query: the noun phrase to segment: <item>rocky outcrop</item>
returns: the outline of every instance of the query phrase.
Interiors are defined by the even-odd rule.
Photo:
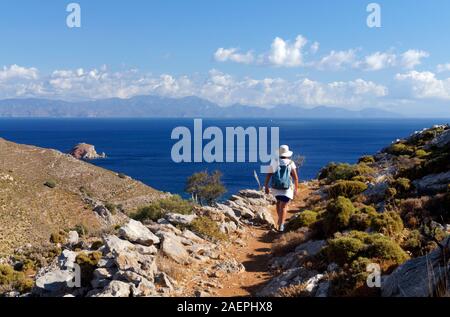
[[[426,194],[431,194],[443,191],[447,189],[448,184],[450,184],[450,171],[448,172],[436,174],[428,175],[420,179],[412,182],[419,193]]]
[[[382,284],[381,293],[383,297],[429,297],[445,294],[450,292],[450,267],[449,260],[450,250],[449,243],[450,237],[441,243],[446,249],[437,248],[427,255],[409,260],[400,266],[391,274],[383,280]]]
[[[105,153],[98,154],[96,151],[94,146],[89,144],[83,143],[79,143],[68,153],[77,159],[84,160],[91,160],[107,158]]]

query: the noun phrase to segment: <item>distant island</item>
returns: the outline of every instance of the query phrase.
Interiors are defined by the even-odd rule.
[[[257,118],[340,118],[352,119],[359,118],[401,118],[400,114],[376,108],[368,108],[357,111],[353,111],[337,107],[323,106],[308,108],[291,105],[278,105],[268,108],[237,104],[227,107],[223,107],[209,101],[196,97],[172,98],[153,96],[137,96],[129,99],[114,98],[89,101],[68,101],[32,98],[28,99],[10,99],[0,100],[0,117],[42,117],[65,118],[117,118],[121,117],[134,118],[238,118],[246,117]]]

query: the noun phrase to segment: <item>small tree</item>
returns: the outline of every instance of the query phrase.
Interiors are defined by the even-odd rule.
[[[204,171],[202,172],[196,173],[189,177],[186,184],[185,192],[191,194],[194,201],[200,204],[205,205],[211,205],[227,191],[221,180],[222,175],[219,171],[215,171],[209,175],[208,171]]]

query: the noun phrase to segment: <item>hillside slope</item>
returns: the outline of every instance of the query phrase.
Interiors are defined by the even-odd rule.
[[[35,244],[40,244],[48,240],[51,233],[59,230],[72,228],[77,225],[82,225],[92,230],[104,229],[108,224],[92,209],[102,205],[116,205],[125,212],[133,212],[136,208],[147,204],[163,194],[139,182],[115,173],[75,159],[68,155],[53,150],[17,144],[0,139],[0,253],[7,253],[18,247],[28,243]]]

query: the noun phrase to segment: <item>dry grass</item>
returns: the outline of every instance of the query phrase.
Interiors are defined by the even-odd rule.
[[[165,273],[176,281],[181,282],[185,280],[189,275],[189,270],[184,266],[183,265],[176,262],[165,256],[159,255],[156,257],[156,261],[157,265],[159,271]]]
[[[86,203],[86,192],[96,201],[111,203],[124,206],[125,210],[130,211],[147,204],[162,196],[159,192],[139,182],[129,179],[121,179],[115,173],[75,159],[57,151],[17,144],[0,139],[0,253],[11,254],[15,248],[31,243],[38,246],[49,240],[51,233],[72,228],[79,224],[83,224],[92,232],[96,232],[104,227],[92,210],[92,206]],[[58,185],[54,188],[50,188],[44,184],[51,178]]]
[[[300,244],[306,241],[310,238],[310,232],[304,229],[303,227],[295,231],[291,231],[284,234],[273,242],[272,250],[274,255],[279,256],[286,254],[292,251]]]

